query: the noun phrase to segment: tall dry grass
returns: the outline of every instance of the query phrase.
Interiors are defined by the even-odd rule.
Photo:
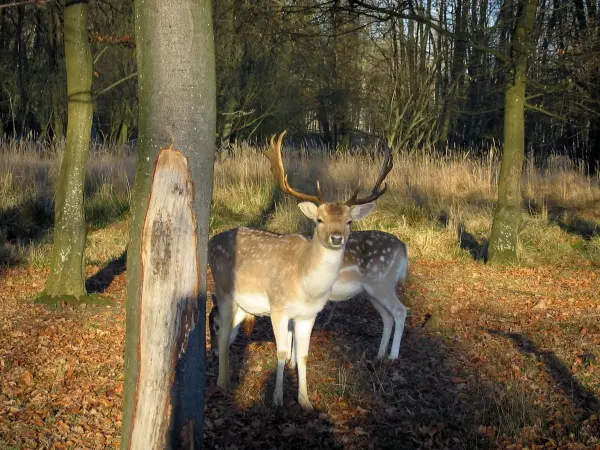
[[[355,225],[362,229],[379,229],[394,233],[409,244],[411,257],[435,259],[478,258],[483,255],[492,223],[499,169],[498,151],[493,149],[483,156],[428,151],[395,154],[393,170],[387,178],[388,192],[380,199],[375,214]],[[523,201],[525,212],[521,229],[518,249],[521,262],[526,265],[600,263],[600,177],[587,177],[582,168],[561,157],[552,157],[541,168],[528,161],[523,174]],[[0,142],[0,258],[18,260],[44,265],[48,260],[53,209],[53,193],[60,166],[61,146],[51,147],[29,142],[5,142]],[[282,197],[273,184],[267,161],[261,154],[262,150],[242,143],[220,153],[215,164],[215,183],[211,228],[214,233],[235,226],[248,225],[280,232],[309,232],[312,226],[301,215],[293,200]],[[127,211],[134,170],[134,157],[130,153],[121,159],[111,150],[96,145],[91,151],[86,188],[86,216],[93,231],[88,238],[87,261],[100,263],[120,254],[127,240]],[[318,150],[286,148],[283,153],[291,184],[314,193],[316,179],[320,180],[326,198],[332,200],[348,197],[359,181],[369,190],[378,174],[382,158],[367,150],[358,156],[339,152],[330,156]]]
[[[483,255],[492,224],[500,165],[498,151],[493,149],[483,156],[428,151],[395,154],[394,168],[387,178],[388,192],[378,202],[376,213],[356,225],[359,229],[380,229],[395,234],[408,243],[412,256],[439,259],[478,258]],[[523,176],[523,194],[524,214],[518,249],[521,262],[528,265],[547,264],[570,264],[588,261],[600,264],[600,177],[586,177],[584,169],[561,157],[551,157],[542,168],[528,161]],[[267,162],[258,149],[242,144],[231,149],[227,156],[218,160],[215,166],[215,182],[213,230],[217,231],[244,224],[258,225],[276,232],[309,232],[311,225],[303,219],[293,200],[281,198],[274,189]],[[284,157],[291,184],[315,193],[314,181],[319,179],[326,197],[331,200],[348,197],[359,181],[365,189],[370,189],[381,167],[381,156],[371,157],[368,152],[361,155],[338,153],[328,157],[324,152],[287,149]]]
[[[29,141],[0,140],[0,264],[26,262],[42,266],[47,265],[50,256],[54,215],[54,194],[59,174],[64,142],[54,145]],[[119,159],[114,150],[93,144],[90,154],[85,190],[86,201],[85,212],[90,230],[104,229],[109,225],[124,219],[129,208],[131,186],[133,182],[135,157],[130,154]],[[123,250],[127,237],[122,233],[103,240],[101,232],[88,234],[87,262],[105,261]]]

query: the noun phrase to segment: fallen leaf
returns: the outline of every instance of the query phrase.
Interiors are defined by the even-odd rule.
[[[68,434],[70,431],[70,427],[62,421],[59,421],[57,424],[57,428],[60,433],[64,435]]]
[[[33,377],[31,373],[27,370],[23,372],[20,378],[21,380],[26,386],[31,387],[33,384]]]
[[[397,382],[401,383],[405,383],[408,381],[397,372],[394,372],[391,377],[391,380]]]
[[[365,414],[369,412],[369,410],[362,408],[359,406],[358,405],[356,409],[357,411],[357,412],[361,414]]]

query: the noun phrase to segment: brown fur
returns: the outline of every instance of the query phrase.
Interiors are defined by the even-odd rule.
[[[248,314],[245,319],[243,328],[246,335],[250,336],[255,326],[256,318],[256,316],[249,314]]]

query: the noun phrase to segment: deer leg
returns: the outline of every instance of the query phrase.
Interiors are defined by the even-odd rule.
[[[294,327],[294,321],[290,319],[288,329],[288,353],[287,366],[291,369],[295,369],[296,365],[296,351],[295,340],[293,339]]]
[[[401,340],[403,333],[405,322],[407,315],[407,309],[397,298],[394,291],[393,296],[389,298],[391,303],[392,297],[395,301],[391,310],[391,313],[394,318],[395,328],[391,351],[389,357],[390,360],[394,360],[398,358],[399,354]]]
[[[287,358],[289,350],[288,343],[288,336],[289,318],[279,311],[271,311],[271,320],[276,341],[277,355],[277,371],[276,384],[274,394],[274,404],[277,406],[283,406],[283,377],[285,362]]]
[[[230,387],[229,360],[229,341],[231,333],[232,323],[236,310],[233,299],[229,296],[220,296],[219,312],[220,316],[219,325],[218,345],[219,351],[219,372],[217,384],[218,388],[227,389]]]
[[[294,337],[296,352],[296,359],[298,370],[298,401],[304,410],[312,411],[313,409],[308,397],[306,378],[307,357],[308,355],[311,333],[316,317],[302,320],[295,320],[294,329]]]
[[[233,344],[239,332],[240,325],[245,319],[247,315],[245,311],[238,307],[233,317],[232,328],[233,328],[231,334],[230,333],[229,345]]]
[[[321,329],[325,329],[329,324],[332,319],[333,316],[336,308],[337,303],[335,302],[331,302],[331,306],[329,314],[326,320],[321,327]]]
[[[372,296],[368,296],[370,302],[380,315],[383,323],[383,330],[379,348],[377,356],[377,359],[382,359],[386,354],[391,336],[392,330],[394,326],[394,319],[392,315],[386,308],[386,307],[380,304],[378,299]]]

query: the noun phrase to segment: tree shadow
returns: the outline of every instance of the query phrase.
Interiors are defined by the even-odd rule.
[[[541,350],[532,340],[522,333],[511,333],[498,330],[488,330],[489,333],[505,337],[513,341],[516,347],[524,354],[534,355],[539,360],[543,362],[547,371],[552,377],[556,385],[566,399],[570,400],[574,407],[584,410],[586,415],[600,412],[600,401],[593,393],[582,385],[563,362],[551,350]]]
[[[456,228],[457,235],[461,249],[467,250],[475,261],[486,261],[487,257],[488,239],[484,239],[480,240],[472,234],[467,231],[465,226],[461,221]],[[450,213],[444,212],[438,215],[438,220],[443,227],[448,227],[450,219],[449,214]]]
[[[547,210],[548,220],[549,222],[558,226],[567,233],[579,236],[585,240],[589,240],[596,236],[600,236],[600,223],[582,218],[576,214],[580,211],[597,206],[597,202],[593,201],[577,207],[571,208],[558,205],[541,205],[532,199],[524,199],[526,209],[531,216],[542,214],[545,208]],[[568,215],[572,215],[572,219],[567,220]]]
[[[275,185],[272,189],[272,191],[269,202],[260,212],[258,216],[252,220],[248,222],[247,226],[251,228],[257,228],[262,229],[266,227],[269,221],[275,213],[277,208],[277,204],[281,202],[283,195],[279,189]]]
[[[343,448],[337,443],[333,432],[334,424],[323,412],[317,410],[312,413],[305,413],[296,401],[297,377],[286,368],[283,382],[285,407],[275,408],[272,403],[276,374],[274,351],[272,357],[273,367],[258,368],[250,366],[248,361],[254,345],[267,345],[275,341],[269,317],[257,317],[255,326],[252,336],[247,336],[241,331],[230,349],[230,363],[231,379],[235,391],[243,384],[246,377],[252,377],[258,380],[260,386],[259,393],[252,402],[236,399],[240,396],[244,397],[245,393],[224,392],[215,387],[218,374],[218,355],[212,351],[207,353],[207,385],[204,448],[262,448],[277,448],[284,443],[286,448],[308,449],[335,448]]]
[[[53,228],[54,214],[53,202],[49,199],[45,197],[39,197],[35,199],[29,199],[17,207],[0,210],[0,265],[7,267],[12,267],[24,263],[23,256],[19,251],[19,247],[27,246],[31,243],[36,244],[48,239],[49,234]]]
[[[29,198],[17,206],[6,209],[0,209],[0,265],[7,267],[13,267],[25,263],[25,257],[19,250],[30,245],[36,246],[50,241],[54,227],[54,218],[55,212],[53,199],[43,195],[34,198]],[[130,207],[124,203],[111,202],[110,205],[97,202],[87,202],[85,212],[88,230],[104,228],[123,218]]]
[[[127,251],[125,250],[120,256],[112,260],[103,268],[86,280],[86,289],[89,294],[94,293],[104,293],[108,288],[116,276],[120,275],[126,271],[126,265]]]
[[[286,368],[284,379],[284,408],[275,409],[272,403],[276,373],[273,331],[268,317],[258,318],[252,336],[240,335],[232,346],[230,357],[234,392],[226,394],[215,388],[219,360],[212,355],[208,361],[207,430],[205,437],[205,448],[225,448],[229,445],[246,448],[344,448],[408,449],[425,448],[490,448],[494,446],[489,436],[481,434],[473,420],[478,406],[461,397],[465,384],[457,384],[456,377],[466,377],[465,373],[456,367],[451,346],[437,335],[423,331],[420,318],[407,323],[400,360],[393,362],[377,362],[372,359],[377,352],[381,331],[380,317],[366,301],[352,300],[338,305],[335,316],[326,331],[319,326],[328,312],[322,312],[313,331],[308,363],[308,387],[314,405],[322,408],[306,414],[296,402],[297,380],[295,372]],[[493,393],[493,387],[478,379],[486,395]],[[265,355],[272,364],[256,356],[250,360],[257,352]]]

